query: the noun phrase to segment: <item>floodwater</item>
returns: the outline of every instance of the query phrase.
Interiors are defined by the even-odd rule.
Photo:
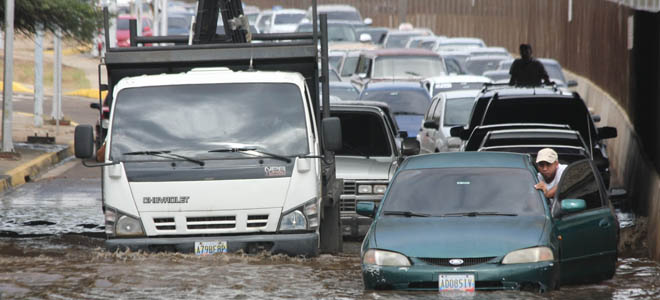
[[[191,254],[169,253],[109,252],[103,249],[103,231],[98,180],[56,179],[30,183],[0,198],[0,299],[273,299],[448,299],[452,297],[434,292],[365,291],[362,285],[359,256],[359,242],[345,242],[345,252],[340,255],[322,255],[316,258],[295,258],[279,255],[218,254],[211,256],[196,256]],[[478,292],[467,299],[660,299],[660,265],[643,257],[624,257],[619,259],[616,275],[612,280],[590,285],[565,286],[560,290],[540,295],[520,291]]]

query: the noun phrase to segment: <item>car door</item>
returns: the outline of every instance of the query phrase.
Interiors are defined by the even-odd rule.
[[[422,131],[420,134],[420,153],[430,153],[434,152],[435,147],[434,143],[433,136],[435,129],[422,126]],[[426,113],[423,122],[425,123],[432,120],[432,117],[436,107],[440,101],[440,97],[436,97],[433,101]]]
[[[439,98],[440,100],[431,115],[432,121],[438,125],[438,129],[431,132],[432,134],[432,139],[434,147],[433,151],[438,150],[438,152],[444,152],[448,151],[447,143],[446,139],[442,130],[444,116],[445,106],[447,99],[443,96]]]
[[[559,255],[561,278],[561,283],[571,283],[597,280],[611,277],[614,272],[617,254],[618,230],[618,223],[608,199],[602,181],[591,160],[585,159],[570,164],[565,170],[559,182],[557,193],[552,205],[553,219],[560,246]],[[560,213],[561,199],[583,199],[586,204],[586,209],[572,213]]]

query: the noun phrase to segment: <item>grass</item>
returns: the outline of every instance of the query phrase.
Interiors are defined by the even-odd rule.
[[[82,70],[65,66],[62,66],[62,88],[64,92],[66,91],[90,88],[90,84]],[[34,85],[34,61],[15,59],[13,63],[14,72],[13,81],[32,86]],[[44,61],[43,68],[43,83],[45,91],[53,89],[53,63],[48,63]],[[0,80],[3,80],[4,76],[4,63],[0,67]],[[1,55],[0,59],[3,59]]]

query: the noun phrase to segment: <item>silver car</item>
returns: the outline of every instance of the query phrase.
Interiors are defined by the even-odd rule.
[[[420,153],[427,153],[457,151],[460,149],[461,141],[456,138],[452,138],[450,134],[450,129],[455,126],[462,126],[467,124],[474,104],[475,99],[480,90],[461,90],[449,92],[440,93],[435,96],[431,105],[424,118],[422,130],[418,136],[420,143]]]

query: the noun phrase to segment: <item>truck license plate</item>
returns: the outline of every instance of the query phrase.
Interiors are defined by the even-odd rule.
[[[474,274],[439,274],[439,291],[452,291],[471,292],[475,292],[475,281]]]
[[[217,253],[227,253],[227,241],[204,241],[202,242],[195,242],[195,255],[211,255]]]

